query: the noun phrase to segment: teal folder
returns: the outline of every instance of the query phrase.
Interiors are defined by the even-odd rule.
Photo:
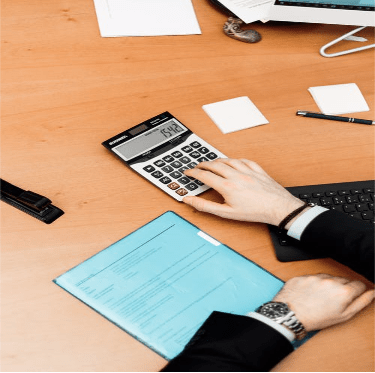
[[[173,212],[169,211],[152,221],[53,280],[58,285],[168,360],[178,355],[201,325],[214,310],[243,315],[254,310],[261,304],[271,300],[283,285],[282,281],[264,269],[208,235],[195,226]]]

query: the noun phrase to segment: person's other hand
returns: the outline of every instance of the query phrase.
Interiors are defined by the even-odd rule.
[[[281,290],[275,297],[273,301],[286,303],[295,314],[298,319],[304,326],[307,331],[318,330],[346,321],[351,318],[371,303],[375,296],[375,290],[366,290],[366,285],[359,281],[351,281],[348,279],[340,277],[334,277],[327,274],[319,274],[292,278],[287,282]]]
[[[289,214],[296,209],[304,204],[303,202],[295,197],[273,179],[255,162],[244,159],[218,159],[213,161],[200,163],[195,168],[184,171],[186,175],[197,179],[214,189],[222,195],[224,199],[224,203],[222,204],[206,200],[200,197],[191,196],[183,198],[183,202],[201,211],[217,215],[221,217],[237,220],[253,222],[259,222],[277,225]]]

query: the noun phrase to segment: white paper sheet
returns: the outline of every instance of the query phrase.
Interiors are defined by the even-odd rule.
[[[256,21],[261,20],[267,19],[271,6],[274,4],[275,0],[218,0],[226,7],[238,17],[246,23],[251,23]]]
[[[203,109],[224,134],[264,124],[269,123],[267,119],[263,115],[247,96],[245,96],[222,101],[202,106]]]
[[[358,86],[354,83],[348,83],[350,84],[345,84],[311,87],[308,89],[318,106],[321,112],[325,114],[343,114],[367,111],[369,111],[369,107]]]
[[[100,31],[102,37],[139,36],[183,35],[192,34],[201,34],[201,32],[194,10],[191,0],[94,0]]]

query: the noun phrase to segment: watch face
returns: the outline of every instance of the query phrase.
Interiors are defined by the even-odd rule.
[[[274,302],[275,303],[271,303],[263,305],[260,311],[260,313],[272,319],[275,319],[281,316],[283,316],[289,313],[289,309],[288,309],[287,305],[286,305],[282,303],[278,303]]]

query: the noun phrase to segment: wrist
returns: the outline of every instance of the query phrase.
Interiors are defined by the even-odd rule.
[[[275,213],[273,217],[273,222],[270,223],[278,227],[282,220],[287,216],[294,211],[305,204],[303,201],[293,196],[291,196],[291,198],[278,204],[277,207],[277,211],[275,211]],[[289,222],[285,228],[287,229],[291,226],[291,222],[296,220],[297,217],[301,215],[303,211],[299,214]]]

